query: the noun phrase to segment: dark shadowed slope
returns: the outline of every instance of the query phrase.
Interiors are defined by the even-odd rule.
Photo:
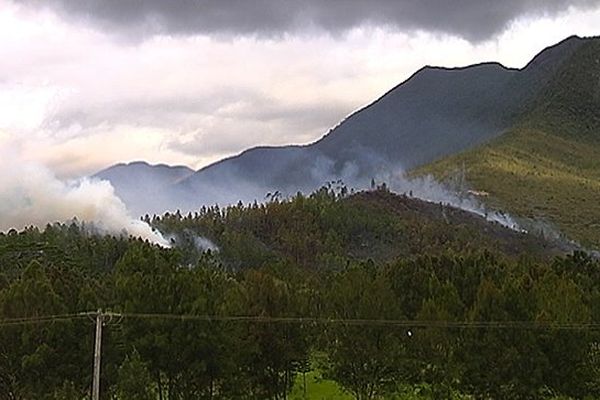
[[[325,137],[314,146],[331,158],[344,161],[359,158],[361,149],[367,149],[392,162],[399,162],[406,170],[480,144],[500,135],[513,124],[529,102],[544,86],[560,65],[581,43],[581,39],[572,37],[551,48],[544,50],[522,70],[507,69],[498,63],[489,63],[454,69],[426,67],[368,107],[352,116],[336,130]]]

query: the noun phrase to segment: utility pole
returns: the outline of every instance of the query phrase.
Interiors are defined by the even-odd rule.
[[[92,400],[100,400],[100,380],[101,358],[102,329],[104,321],[104,315],[101,309],[99,309],[96,314],[96,327],[95,336],[94,359],[93,381],[92,390]]]
[[[81,313],[81,315],[86,315],[91,318],[95,316],[95,325],[96,323],[95,336],[94,354],[93,371],[92,394],[91,400],[100,400],[100,383],[102,340],[102,330],[104,325],[112,323],[114,317],[120,318],[115,323],[119,324],[124,316],[121,314],[110,312],[103,312],[101,308],[95,312],[89,312]]]

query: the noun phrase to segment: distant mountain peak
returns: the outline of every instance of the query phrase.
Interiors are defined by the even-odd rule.
[[[153,164],[143,160],[136,160],[134,161],[118,163],[112,166],[107,168],[124,167],[148,168],[186,168],[192,171],[192,169],[186,166],[182,165],[175,165],[173,166],[165,163],[161,163]]]
[[[427,65],[420,69],[417,73],[430,72],[430,71],[434,72],[438,71],[445,72],[449,72],[469,70],[474,70],[480,68],[489,68],[508,69],[512,69],[507,67],[499,62],[495,61],[488,61],[482,62],[476,64],[472,64],[464,66],[459,66],[451,67],[431,65]]]
[[[165,164],[152,165],[145,161],[132,161],[134,162],[116,164],[97,173],[92,176],[111,182],[117,194],[134,214],[142,215],[146,213],[160,213],[170,208],[174,200],[169,192],[169,188],[196,171],[186,166],[169,166]]]

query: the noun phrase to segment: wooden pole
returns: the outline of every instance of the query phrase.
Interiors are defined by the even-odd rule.
[[[102,312],[103,311],[99,309],[96,314],[96,328],[95,337],[94,360],[93,380],[92,393],[92,400],[100,400],[100,380],[101,358],[102,329],[104,317]]]

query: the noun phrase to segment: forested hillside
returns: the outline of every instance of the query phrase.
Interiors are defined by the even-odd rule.
[[[84,312],[102,309],[121,314],[105,322],[102,364],[102,399],[273,399],[322,397],[326,387],[333,398],[369,399],[390,398],[425,399],[456,398],[500,399],[569,398],[600,395],[600,357],[598,324],[600,320],[600,264],[583,253],[562,254],[559,246],[497,225],[458,210],[379,190],[351,195],[342,187],[282,201],[276,197],[266,204],[203,209],[188,215],[173,214],[146,218],[173,240],[170,250],[134,239],[96,236],[78,223],[0,234],[0,399],[82,399],[90,394],[94,324]]]
[[[282,201],[277,198],[265,204],[238,205],[225,208],[203,207],[200,211],[183,215],[176,213],[153,218],[146,217],[146,221],[166,232],[181,246],[185,246],[187,255],[193,254],[196,244],[194,239],[199,235],[214,241],[222,247],[220,256],[223,261],[235,268],[255,267],[270,263],[273,259],[284,259],[310,269],[337,269],[346,265],[348,259],[388,261],[395,258],[452,251],[459,253],[488,250],[502,252],[508,256],[527,254],[539,257],[548,257],[573,249],[569,243],[548,241],[486,221],[483,217],[452,207],[392,193],[384,187],[351,195],[343,185],[329,185],[307,197],[300,194],[289,200]],[[239,253],[240,247],[249,249],[242,257]]]

